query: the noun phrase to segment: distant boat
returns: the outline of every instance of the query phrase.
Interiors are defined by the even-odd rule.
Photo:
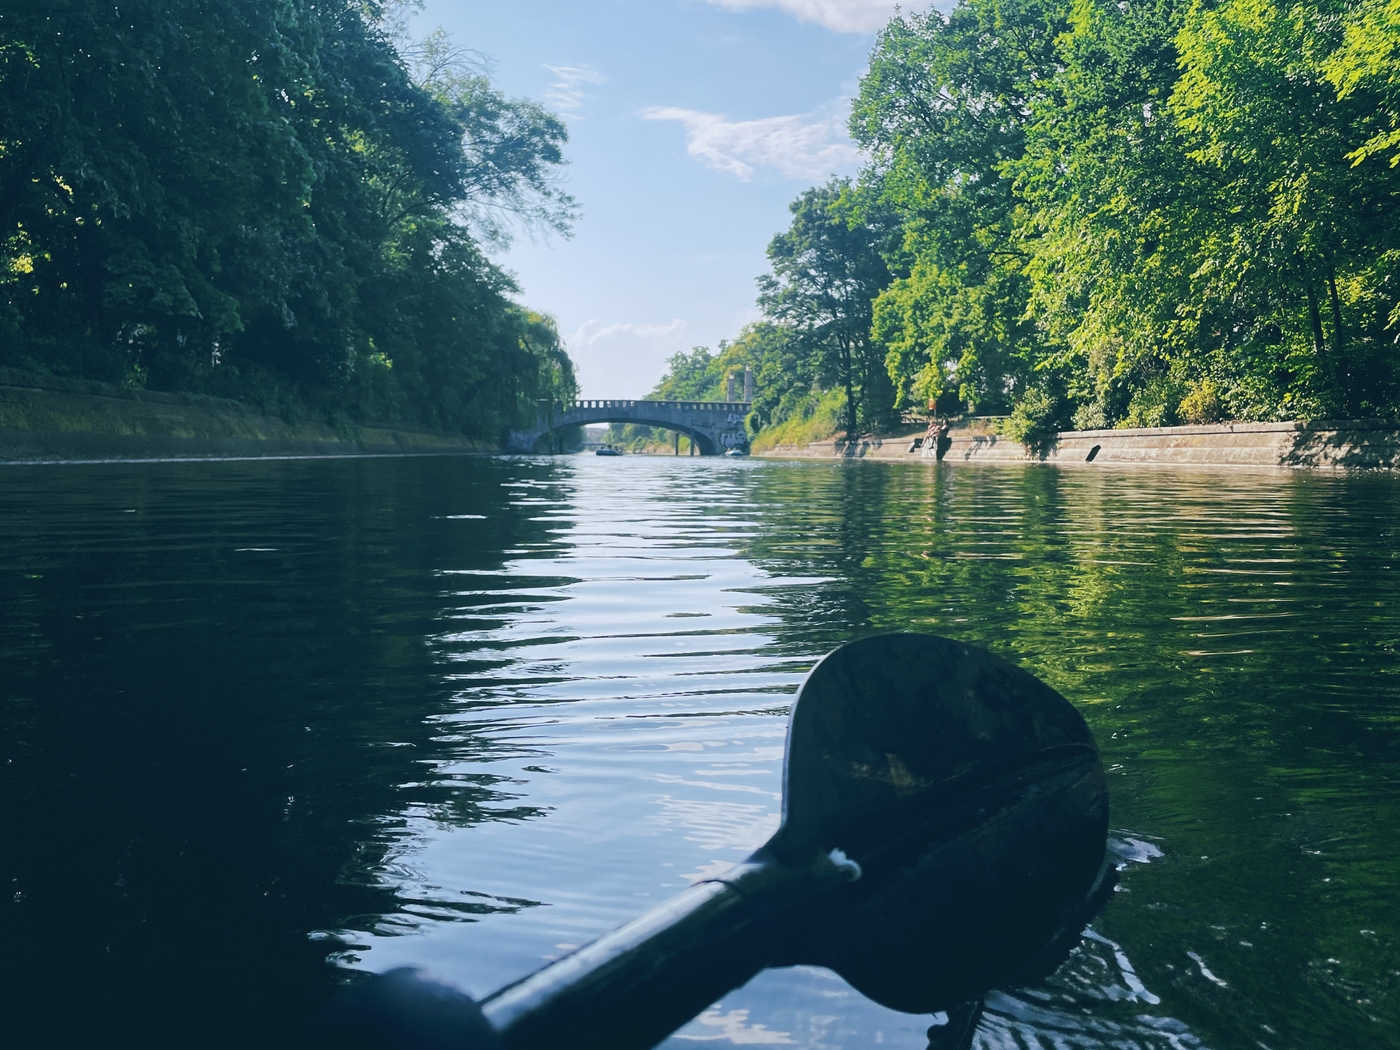
[[[747,452],[740,448],[729,448],[723,455],[727,457],[744,457],[749,456]]]
[[[620,456],[624,454],[622,450],[608,446],[604,446],[596,450],[596,456]]]

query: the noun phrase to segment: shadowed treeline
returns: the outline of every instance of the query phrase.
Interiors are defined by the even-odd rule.
[[[507,98],[492,86],[475,54],[437,33],[415,42],[404,29],[412,3],[287,0],[130,0],[117,5],[89,0],[7,5],[0,17],[0,366],[146,388],[233,397],[294,421],[317,417],[343,430],[358,422],[398,422],[501,441],[510,427],[533,420],[538,397],[570,399],[576,392],[572,368],[552,320],[514,303],[515,282],[487,258],[482,245],[503,248],[516,222],[567,236],[576,208],[556,184],[567,136],[563,122],[531,101]]]

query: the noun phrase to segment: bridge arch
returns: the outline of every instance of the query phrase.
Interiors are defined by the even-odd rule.
[[[635,424],[681,433],[690,438],[701,455],[718,455],[731,448],[747,449],[748,439],[744,421],[751,406],[746,402],[663,401],[607,399],[584,399],[565,404],[541,402],[535,428],[511,434],[510,448],[523,452],[534,451],[539,441],[549,434],[570,426],[607,423]]]
[[[625,417],[621,418],[605,418],[589,420],[589,424],[615,423],[640,425],[670,431],[684,435],[693,441],[702,456],[722,455],[726,449],[718,446],[714,440],[702,431],[687,429],[670,422],[640,418]],[[556,425],[543,431],[535,440],[536,451],[539,444],[551,435],[566,427],[580,425],[574,422]]]

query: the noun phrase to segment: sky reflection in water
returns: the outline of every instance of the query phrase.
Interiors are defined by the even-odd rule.
[[[1047,671],[1076,700],[1141,702],[1144,683],[1116,686],[1113,657],[1147,640],[1161,662],[1144,668],[1149,687],[1178,691],[1176,703],[1208,704],[1224,697],[1191,692],[1203,675],[1238,674],[1280,636],[1291,642],[1307,615],[1318,589],[1337,586],[1339,551],[1319,566],[1295,525],[1312,501],[1348,481],[1250,476],[1064,476],[1036,470],[929,474],[873,465],[744,465],[701,475],[662,461],[602,465],[585,460],[517,493],[540,506],[553,536],[506,571],[524,573],[542,556],[569,582],[512,597],[512,604],[455,611],[467,629],[438,637],[447,660],[472,660],[482,647],[514,650],[516,658],[457,694],[473,711],[447,720],[520,750],[510,779],[549,819],[496,834],[483,850],[480,828],[459,836],[426,827],[403,847],[415,874],[401,886],[460,885],[495,894],[512,885],[551,907],[495,921],[508,935],[434,928],[428,943],[364,938],[366,965],[424,961],[477,993],[587,940],[697,877],[720,870],[764,840],[776,826],[784,693],[819,652],[862,629],[925,624],[1033,659],[1037,653],[1007,643],[1007,629],[1051,647]],[[992,998],[980,1035],[985,1045],[1197,1046],[1205,1039],[1172,1015],[1134,970],[1126,948],[1097,933],[1047,988]],[[807,969],[763,976],[678,1034],[673,1041],[798,1045],[922,1045],[925,1023],[876,1008],[827,975]],[[1207,965],[1201,950],[1219,958],[1229,922],[1155,967],[1199,1012],[1229,1011],[1230,985]],[[1120,795],[1145,757],[1115,743],[1149,731],[1140,715],[1103,717]],[[1179,764],[1204,743],[1197,729],[1177,725],[1177,739],[1156,740],[1147,766]],[[1152,861],[1170,848],[1160,827],[1156,845],[1124,834],[1125,863]],[[1247,717],[1236,694],[1224,708],[1167,714],[1204,724]],[[533,754],[548,755],[558,788],[524,769]],[[1254,1042],[1271,1038],[1266,997]],[[1234,1017],[1218,1046],[1248,1036]],[[571,885],[561,893],[556,870],[569,857]],[[480,710],[507,698],[509,710]],[[943,562],[931,572],[914,560]]]

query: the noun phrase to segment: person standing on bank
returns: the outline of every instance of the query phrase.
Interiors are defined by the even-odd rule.
[[[951,440],[947,436],[950,429],[950,423],[939,419],[935,401],[931,400],[928,403],[930,417],[923,445],[924,449],[933,451],[936,459],[941,461],[947,449],[951,444]]]

